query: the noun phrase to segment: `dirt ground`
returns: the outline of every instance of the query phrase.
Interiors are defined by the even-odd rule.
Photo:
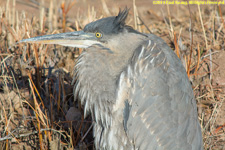
[[[225,150],[225,79],[225,21],[225,5],[202,5],[199,9],[197,5],[179,5],[153,4],[153,0],[123,0],[80,0],[74,1],[66,0],[63,7],[63,0],[16,0],[13,6],[14,0],[0,0],[0,13],[1,17],[0,36],[0,55],[1,65],[0,74],[0,149],[81,149],[93,149],[93,143],[91,117],[83,118],[83,109],[78,101],[74,102],[72,80],[72,72],[77,56],[81,53],[82,49],[71,48],[49,45],[19,45],[15,43],[27,37],[69,31],[80,30],[88,23],[99,18],[105,17],[117,14],[119,10],[126,7],[130,8],[127,24],[142,32],[156,34],[165,40],[168,44],[180,57],[187,71],[194,90],[198,108],[199,118],[202,129],[204,145],[204,150]],[[64,12],[71,6],[67,13]],[[200,8],[201,16],[199,13]]]

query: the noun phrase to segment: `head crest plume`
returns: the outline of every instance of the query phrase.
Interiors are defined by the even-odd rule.
[[[118,14],[115,18],[114,23],[116,25],[120,25],[120,27],[121,27],[125,26],[125,22],[129,12],[129,9],[127,7],[122,11],[120,10]]]

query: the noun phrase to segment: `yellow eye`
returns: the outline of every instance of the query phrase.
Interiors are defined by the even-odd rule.
[[[101,38],[102,36],[102,34],[98,32],[96,32],[95,35],[97,38]]]

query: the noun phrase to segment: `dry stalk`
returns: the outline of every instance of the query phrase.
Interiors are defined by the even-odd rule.
[[[2,22],[3,22],[5,26],[11,34],[16,41],[18,41],[18,37],[17,39],[16,35],[14,35],[14,31],[13,33],[12,28],[11,29],[5,21],[6,20],[2,18]]]
[[[59,75],[58,82],[58,94],[57,107],[57,108],[58,113],[60,108],[60,104],[61,98],[60,100],[61,96],[61,76],[59,73],[58,77]]]
[[[199,45],[198,43],[197,49],[198,55],[197,64],[195,69],[195,73],[196,75],[194,76],[197,76],[197,72],[199,68],[200,58],[200,50]]]
[[[0,137],[0,141],[10,140],[14,138],[17,138],[28,137],[28,136],[37,134],[39,131],[32,131],[34,132],[30,132],[22,134],[15,135],[11,135],[1,138]],[[66,136],[61,132],[65,132],[63,131],[57,130],[50,128],[46,128],[44,129],[40,129],[40,132],[46,131],[50,131],[60,134],[64,139],[65,140],[66,140]]]
[[[66,9],[65,5],[65,1],[64,0],[61,4],[61,7],[63,15],[63,19],[62,24],[63,32],[67,31],[66,30],[66,16],[70,9],[72,8],[76,1],[71,1],[73,2],[70,1]]]
[[[44,56],[47,56],[45,57],[43,57],[41,65],[41,67],[43,67],[45,60],[46,57],[48,56],[47,53],[48,55],[47,50],[48,52],[48,46],[47,44],[45,51],[44,52]]]
[[[82,126],[84,122],[84,116],[82,114],[82,117],[80,118],[82,118],[80,126],[77,133],[77,137],[75,143],[74,144],[76,145],[78,141],[79,137],[80,138]]]
[[[47,114],[47,110],[45,110],[46,123],[48,124],[46,124],[47,128],[50,128],[49,123],[49,119]],[[52,132],[47,131],[43,131],[45,132],[45,136],[46,134],[50,142],[51,140],[52,142],[51,133]]]
[[[91,125],[87,131],[82,138],[81,141],[82,142],[90,131],[92,129],[93,125],[92,123]]]
[[[107,16],[110,16],[111,14],[105,1],[106,0],[101,0],[102,5],[103,9]]]
[[[205,39],[206,49],[208,52],[209,49],[206,35],[204,26],[201,13],[200,6],[199,4],[198,7],[198,8],[200,20],[203,32],[204,37]]]
[[[40,17],[39,15],[40,19],[40,31],[41,31],[45,30],[43,29],[44,25],[43,27],[44,21],[44,12],[45,14],[44,5],[44,0],[41,0],[41,5],[39,5],[40,13]]]
[[[221,18],[224,29],[225,29],[225,25],[222,13],[221,9],[221,5],[218,5],[219,9],[220,18]]]
[[[40,88],[40,84],[41,80],[40,68],[39,61],[38,52],[36,44],[33,44],[33,50],[35,58],[36,64],[37,68],[36,66],[36,72],[37,80],[36,84],[37,82],[37,88],[39,92]]]
[[[136,19],[139,17],[137,8],[135,2],[135,0],[133,0],[133,4],[134,14],[134,19],[135,29],[141,32],[142,32],[142,30],[140,26],[139,27],[140,23],[140,20]]]
[[[53,29],[53,22],[52,24],[53,18],[53,0],[50,0],[49,8],[48,19],[48,26],[50,31],[54,30]]]
[[[34,89],[32,85],[31,80],[29,80],[30,85],[33,96],[34,101],[35,105],[35,114],[37,122],[38,132],[39,139],[40,149],[41,150],[43,149],[42,139],[42,135],[40,129],[41,129],[40,124],[40,122],[37,111],[39,110],[37,110],[39,106],[38,105],[34,91]],[[31,77],[31,75],[29,74],[30,79]]]
[[[189,78],[190,76],[190,71],[191,61],[193,49],[193,37],[192,22],[192,16],[189,4],[188,7],[190,18],[190,25],[189,29],[190,33],[190,37],[191,41],[189,42],[191,42],[190,46],[191,44],[190,49],[190,54],[187,61],[189,62],[185,64],[189,65],[187,67],[187,74]]]
[[[63,19],[62,24],[63,32],[65,32],[66,28],[66,15],[65,6],[65,2],[63,1],[61,5],[61,7],[63,15]]]
[[[176,54],[177,54],[178,58],[180,58],[180,52],[177,42],[176,33],[174,31],[174,42]]]
[[[172,24],[171,14],[170,14],[169,4],[167,4],[167,13],[168,13],[169,21],[170,22],[170,31],[171,31],[170,37],[171,36],[171,39],[174,39],[173,35],[174,35],[174,29],[173,29],[173,24]],[[170,32],[169,33],[170,33]]]
[[[5,120],[5,128],[6,126],[5,131],[7,137],[8,135],[8,121],[6,112],[4,107],[2,107],[3,109]],[[8,150],[8,147],[9,143],[7,138],[6,140],[6,144],[5,149]]]

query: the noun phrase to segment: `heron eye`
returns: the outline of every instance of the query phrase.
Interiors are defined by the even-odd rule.
[[[102,36],[102,34],[98,32],[96,32],[95,35],[97,38],[101,38]]]

